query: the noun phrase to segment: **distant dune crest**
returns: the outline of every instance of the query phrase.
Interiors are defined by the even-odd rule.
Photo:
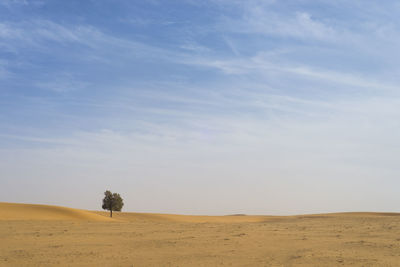
[[[47,220],[70,221],[83,221],[114,222],[118,221],[123,222],[145,221],[162,222],[203,223],[251,223],[293,219],[297,220],[306,219],[316,219],[338,217],[365,217],[388,216],[400,216],[400,213],[364,212],[352,212],[338,213],[283,216],[254,215],[236,214],[224,216],[179,215],[173,214],[141,213],[125,212],[117,212],[113,218],[109,218],[109,213],[101,211],[90,211],[50,205],[25,204],[0,202],[0,221],[25,220]]]
[[[0,220],[72,220],[95,221],[111,221],[112,219],[88,211],[64,207],[47,205],[29,204],[8,203],[0,202]]]

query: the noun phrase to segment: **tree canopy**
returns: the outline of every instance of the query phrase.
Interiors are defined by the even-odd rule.
[[[102,208],[105,210],[109,210],[110,212],[110,217],[112,217],[112,211],[121,211],[124,204],[123,201],[122,197],[117,193],[112,193],[112,192],[108,190],[104,192],[104,196]]]

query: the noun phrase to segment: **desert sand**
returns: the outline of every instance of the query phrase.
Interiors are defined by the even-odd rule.
[[[94,212],[54,206],[0,203],[0,266],[400,266],[400,213],[347,213],[289,216],[195,216],[115,212],[112,219],[108,217],[109,212]]]

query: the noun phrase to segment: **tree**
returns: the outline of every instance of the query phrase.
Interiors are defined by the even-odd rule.
[[[112,192],[108,190],[104,192],[105,198],[104,196],[102,208],[105,210],[110,210],[110,217],[112,217],[112,211],[121,211],[121,210],[123,206],[124,205],[123,200],[120,195],[121,194],[116,193],[112,193]]]

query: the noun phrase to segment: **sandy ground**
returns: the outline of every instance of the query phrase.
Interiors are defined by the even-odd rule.
[[[400,266],[400,214],[378,213],[352,213],[282,217],[264,216],[194,216],[129,213],[115,213],[114,219],[109,219],[106,212],[92,212],[52,206],[0,203],[0,266]]]

